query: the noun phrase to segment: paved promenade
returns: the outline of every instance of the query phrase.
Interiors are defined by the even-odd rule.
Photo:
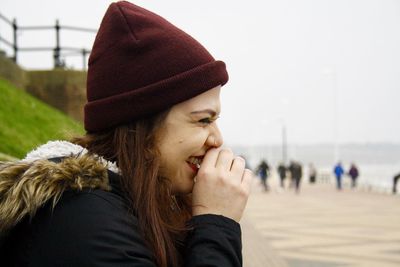
[[[279,191],[273,182],[271,192],[266,193],[262,191],[258,181],[254,181],[254,187],[242,222],[243,238],[244,267],[340,267],[366,267],[370,266],[387,267],[400,266],[400,195],[394,195],[364,192],[347,188],[339,192],[331,184],[303,185],[300,194],[296,194],[291,190]]]

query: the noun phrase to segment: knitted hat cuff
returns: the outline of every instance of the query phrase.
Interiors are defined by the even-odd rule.
[[[126,92],[116,95],[87,103],[85,107],[85,129],[89,132],[96,132],[138,119],[164,110],[178,103],[185,101],[219,85],[224,85],[228,80],[228,72],[227,74],[225,63],[221,61],[214,61],[189,70],[169,78],[141,88],[127,88]]]

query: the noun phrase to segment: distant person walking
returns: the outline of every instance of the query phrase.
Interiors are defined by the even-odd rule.
[[[286,177],[286,173],[287,169],[283,162],[282,162],[278,165],[277,169],[279,176],[280,180],[280,184],[281,188],[284,188],[284,181]]]
[[[396,175],[393,177],[393,194],[396,194],[397,192],[397,183],[400,178],[400,173]]]
[[[260,164],[258,166],[256,172],[259,176],[261,179],[262,184],[265,191],[268,191],[269,189],[269,187],[267,181],[269,173],[270,168],[266,160],[262,160]]]
[[[302,167],[300,163],[293,161],[292,161],[289,167],[289,168],[291,175],[292,182],[294,183],[296,193],[299,193],[300,189],[300,184],[302,176]]]
[[[316,181],[317,172],[315,167],[312,162],[311,164],[310,162],[309,167],[309,183],[314,184]]]
[[[344,170],[342,166],[341,162],[338,162],[335,166],[333,172],[334,170],[335,178],[336,176],[336,181],[337,189],[340,190],[342,189],[342,177],[344,173]]]
[[[359,171],[357,167],[354,163],[352,163],[349,171],[348,174],[350,177],[352,182],[351,183],[351,187],[353,190],[356,186],[357,179],[359,175]]]

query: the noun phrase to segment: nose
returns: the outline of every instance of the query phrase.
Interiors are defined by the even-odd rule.
[[[206,141],[206,143],[209,147],[213,147],[217,148],[223,145],[223,138],[221,133],[217,125],[217,124],[214,123],[214,125],[212,125],[212,129]]]

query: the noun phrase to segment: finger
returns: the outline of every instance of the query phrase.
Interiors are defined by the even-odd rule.
[[[211,148],[213,149],[208,150],[205,155],[201,164],[202,169],[203,168],[208,167],[210,167],[210,166],[214,168],[216,164],[217,158],[218,160],[219,149]]]
[[[244,173],[245,167],[245,161],[243,158],[239,157],[235,157],[233,160],[231,168],[232,177],[235,183],[239,185],[242,181],[243,171]]]
[[[254,176],[252,171],[248,169],[245,169],[243,173],[242,180],[242,185],[245,191],[249,194],[251,190],[251,186],[253,177]]]
[[[245,168],[245,160],[241,157],[235,157],[233,160],[232,164],[231,169],[230,171],[236,174],[240,174],[240,179]]]
[[[231,150],[229,149],[221,149],[221,150],[218,155],[218,158],[216,164],[216,168],[226,171],[230,171],[232,164],[233,158],[233,154]]]

